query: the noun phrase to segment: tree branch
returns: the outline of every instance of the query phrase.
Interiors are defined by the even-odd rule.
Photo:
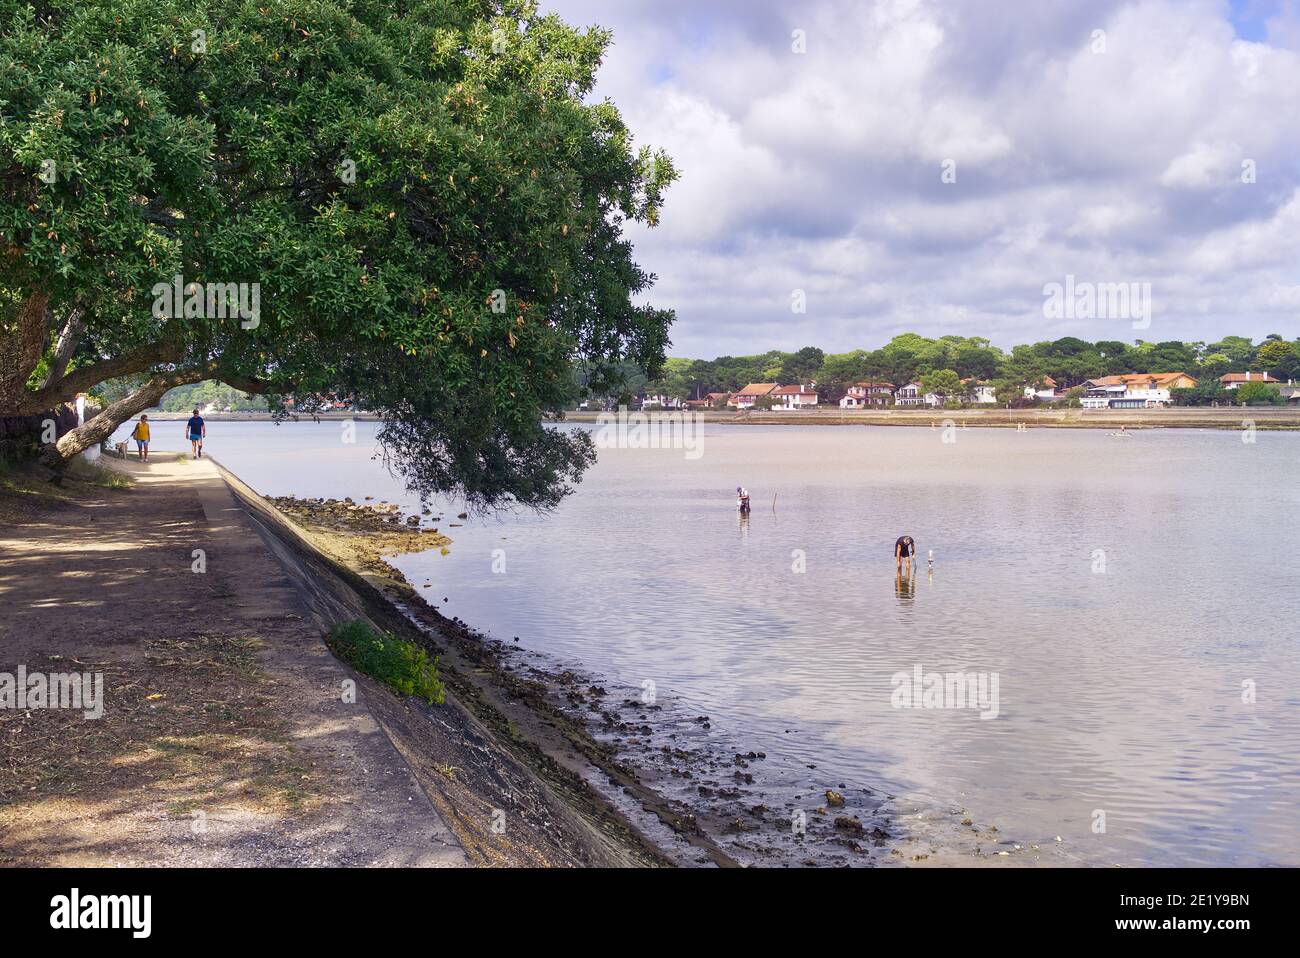
[[[80,342],[84,324],[83,320],[84,309],[79,306],[73,308],[65,322],[56,344],[50,367],[41,386],[42,389],[48,388],[64,376],[71,358]]]
[[[211,377],[245,393],[260,395],[268,393],[274,388],[287,392],[292,390],[292,385],[274,386],[269,382],[255,377],[225,372],[218,372]]]
[[[54,470],[57,478],[72,457],[110,437],[119,425],[131,417],[156,405],[165,393],[176,386],[197,382],[209,377],[211,370],[209,364],[199,368],[156,374],[130,395],[113,403],[90,420],[64,434],[57,442],[44,447],[40,459],[42,464]]]
[[[48,410],[59,403],[70,401],[77,395],[108,379],[143,372],[158,364],[178,362],[182,355],[182,345],[169,337],[157,342],[145,345],[121,355],[79,367],[49,386],[35,391],[28,391],[18,402],[16,415],[28,415]]]

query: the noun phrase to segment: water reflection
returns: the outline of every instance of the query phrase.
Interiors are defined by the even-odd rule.
[[[905,575],[901,570],[896,573],[895,591],[901,605],[905,607],[911,607],[914,603],[916,591],[916,580],[914,571],[911,575]]]

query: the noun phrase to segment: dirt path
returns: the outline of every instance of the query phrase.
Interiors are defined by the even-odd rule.
[[[71,481],[59,497],[8,489],[0,500],[0,673],[102,672],[105,704],[103,718],[86,718],[75,709],[0,709],[0,865],[461,865],[467,855],[366,705],[363,682],[355,703],[344,702],[345,683],[358,677],[329,654],[295,587],[210,463],[167,459],[113,464],[134,476],[135,487],[116,491]]]

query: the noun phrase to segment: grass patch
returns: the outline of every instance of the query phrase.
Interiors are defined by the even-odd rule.
[[[390,633],[377,633],[361,620],[351,620],[335,626],[327,636],[327,643],[335,655],[361,672],[387,685],[401,694],[417,696],[431,704],[442,704],[445,700],[445,689],[437,675],[437,658],[430,660],[425,650]]]
[[[78,480],[96,486],[109,489],[127,489],[133,485],[134,479],[129,475],[114,469],[93,464],[77,457],[68,465],[68,474]]]

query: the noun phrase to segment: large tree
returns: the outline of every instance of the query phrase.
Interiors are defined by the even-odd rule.
[[[272,398],[292,393],[299,407],[323,392],[343,392],[385,417],[380,442],[416,492],[455,491],[484,506],[512,498],[531,505],[553,505],[592,458],[583,437],[542,428],[540,419],[573,399],[575,362],[596,390],[627,360],[657,376],[672,314],[632,302],[654,279],[636,265],[622,230],[629,219],[656,224],[663,191],[676,175],[667,156],[634,146],[614,106],[587,100],[609,36],[600,30],[577,31],[525,0],[245,0],[0,0],[0,415],[40,413],[111,377],[134,376],[139,386],[45,452],[52,466],[99,440],[176,385],[212,379]],[[256,289],[258,309],[230,316],[225,300]],[[162,295],[179,281],[187,310]]]

